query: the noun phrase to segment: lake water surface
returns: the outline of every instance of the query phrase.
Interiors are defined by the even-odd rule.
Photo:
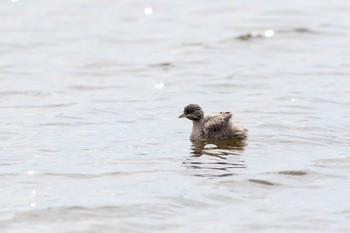
[[[74,1],[2,0],[0,6],[0,230],[5,233],[102,232],[350,232],[350,1],[303,1],[299,0],[277,1],[240,0],[196,1],[146,1],[78,0]],[[250,131],[246,144],[219,143],[213,144],[193,144],[188,139],[192,122],[177,118],[188,103],[198,103],[207,112],[228,111]]]

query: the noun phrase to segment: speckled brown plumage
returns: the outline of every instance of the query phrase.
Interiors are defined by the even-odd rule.
[[[247,130],[243,127],[237,123],[231,121],[233,115],[229,112],[212,113],[205,116],[203,111],[201,107],[195,104],[190,104],[184,108],[184,113],[178,118],[187,118],[192,120],[193,124],[192,131],[190,137],[191,140],[210,140],[233,139],[247,139]]]

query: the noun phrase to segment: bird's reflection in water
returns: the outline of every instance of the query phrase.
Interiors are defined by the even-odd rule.
[[[191,151],[192,156],[198,157],[203,155],[207,155],[216,156],[223,158],[228,155],[238,155],[243,151],[246,144],[245,140],[209,140],[205,141],[193,141],[192,144],[192,153]]]
[[[211,141],[206,141],[192,142],[191,151],[191,157],[186,157],[186,161],[183,163],[187,168],[196,169],[190,172],[195,176],[216,177],[228,176],[232,175],[237,174],[238,169],[245,168],[245,164],[242,159],[241,155],[247,143],[243,140],[225,140],[215,141],[209,140]]]

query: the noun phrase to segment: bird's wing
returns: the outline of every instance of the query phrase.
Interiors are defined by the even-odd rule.
[[[204,133],[207,134],[211,132],[218,132],[224,129],[229,123],[231,118],[232,118],[232,114],[229,112],[221,112],[219,113],[214,113],[210,114],[205,117],[204,128]]]

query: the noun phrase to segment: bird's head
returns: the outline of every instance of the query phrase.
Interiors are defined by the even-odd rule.
[[[190,104],[184,108],[184,110],[183,114],[178,117],[181,118],[186,118],[193,121],[197,121],[203,118],[204,117],[204,113],[202,109],[199,105],[195,104]]]

